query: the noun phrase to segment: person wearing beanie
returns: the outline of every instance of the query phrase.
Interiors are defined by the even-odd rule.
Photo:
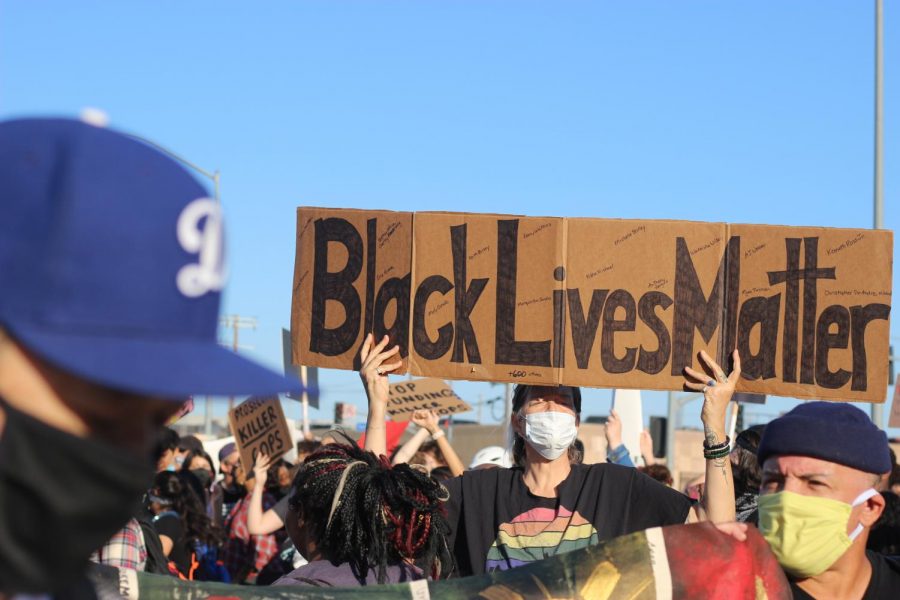
[[[865,550],[869,532],[884,510],[885,500],[874,488],[891,466],[887,437],[861,410],[849,404],[816,401],[804,403],[769,423],[764,432],[758,450],[758,463],[763,466],[759,503],[759,527],[788,577],[795,599],[893,599],[900,598],[900,563]]]
[[[224,526],[225,517],[229,514],[233,507],[245,494],[245,490],[243,486],[237,484],[235,480],[235,472],[240,463],[240,455],[235,442],[230,442],[223,446],[218,452],[219,469],[224,477],[215,483],[211,494],[209,512],[215,524],[220,527]]]
[[[216,335],[226,271],[220,206],[186,169],[169,157],[129,135],[74,120],[26,118],[0,122],[0,388],[0,598],[42,594],[88,595],[88,558],[132,518],[152,480],[155,464],[152,453],[157,432],[191,395],[261,395],[303,389],[298,381],[269,371],[219,346]]]

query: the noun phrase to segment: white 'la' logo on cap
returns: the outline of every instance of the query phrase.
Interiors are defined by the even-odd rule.
[[[180,214],[177,224],[177,238],[184,251],[198,255],[198,262],[186,265],[179,270],[176,279],[177,286],[181,293],[189,297],[198,297],[210,291],[218,291],[223,288],[227,277],[222,230],[223,226],[220,205],[211,198],[200,198],[188,204]]]

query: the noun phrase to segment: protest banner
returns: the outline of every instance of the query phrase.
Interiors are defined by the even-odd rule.
[[[299,208],[292,314],[294,360],[305,365],[347,369],[358,368],[358,352],[366,331],[391,335],[412,375],[457,379],[637,389],[681,390],[683,367],[701,368],[697,353],[706,349],[727,371],[732,349],[740,349],[744,371],[737,390],[751,393],[837,400],[883,402],[886,396],[893,237],[890,231],[668,221],[522,217],[463,213],[419,213]]]
[[[176,578],[93,564],[87,577],[99,597],[156,598],[229,598],[244,599],[273,598],[313,600],[363,598],[374,600],[428,599],[455,600],[471,599],[571,598],[589,600],[663,600],[685,598],[765,598],[769,600],[789,600],[792,596],[786,578],[762,536],[752,526],[747,532],[747,540],[742,542],[718,532],[712,524],[704,523],[650,529],[601,542],[597,545],[557,555],[510,570],[493,572],[483,575],[434,581],[424,579],[408,583],[349,587],[283,586],[260,587],[185,581]]]
[[[278,397],[270,397],[251,397],[231,410],[228,415],[230,426],[241,457],[242,464],[248,473],[252,468],[260,451],[273,459],[281,457],[292,449],[292,437]]]
[[[467,412],[472,410],[471,406],[461,399],[445,381],[435,378],[424,378],[395,383],[390,385],[388,402],[386,410],[389,416],[395,421],[409,421],[416,410],[434,410],[441,417]]]

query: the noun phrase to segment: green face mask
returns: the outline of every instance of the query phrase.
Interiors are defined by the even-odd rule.
[[[861,504],[879,493],[870,488],[859,495],[852,504],[826,498],[802,495],[786,491],[759,496],[759,530],[770,546],[783,569],[788,573],[800,579],[822,574],[849,548],[853,541],[864,529],[861,523],[848,535],[846,530],[852,508]]]

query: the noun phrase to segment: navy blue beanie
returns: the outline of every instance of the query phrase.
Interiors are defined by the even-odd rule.
[[[892,466],[886,434],[878,428],[862,410],[847,403],[815,401],[802,404],[768,424],[762,436],[757,454],[759,464],[763,465],[766,459],[772,456],[794,455],[812,457],[847,466],[867,473],[882,474],[891,471]]]

